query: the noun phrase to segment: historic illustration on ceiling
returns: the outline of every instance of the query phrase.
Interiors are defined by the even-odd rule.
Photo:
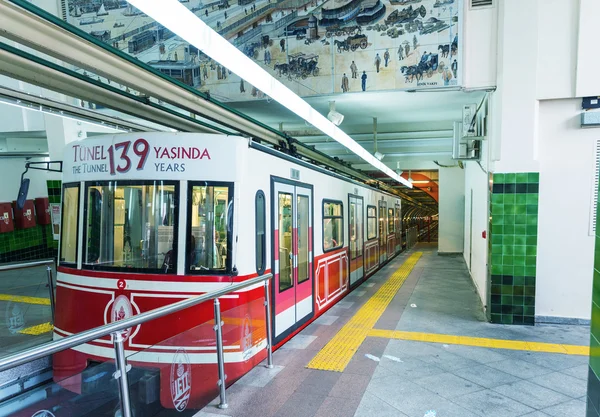
[[[462,17],[461,0],[237,0],[236,5],[226,0],[179,0],[185,6],[275,77],[301,96],[353,92],[451,86],[459,84],[460,72],[459,22]],[[225,101],[237,101],[263,98],[261,93],[237,76],[190,45],[123,0],[69,0],[68,21],[103,41],[132,55],[160,71]]]

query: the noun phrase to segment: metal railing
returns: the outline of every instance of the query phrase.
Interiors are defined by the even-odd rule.
[[[218,384],[220,392],[220,399],[219,408],[227,408],[226,390],[222,334],[222,326],[220,304],[218,298],[228,294],[260,283],[264,283],[267,347],[267,368],[273,368],[271,319],[270,310],[269,285],[272,274],[264,274],[264,275],[233,284],[222,289],[184,300],[125,319],[101,326],[26,350],[15,354],[0,358],[0,372],[80,345],[106,336],[111,335],[113,340],[115,353],[116,376],[119,381],[120,403],[122,417],[132,417],[127,374],[127,364],[124,347],[125,338],[122,333],[128,329],[150,321],[200,304],[209,300],[214,300],[215,330],[217,350],[217,361],[219,376]]]
[[[47,260],[33,261],[24,263],[10,264],[4,264],[0,265],[0,272],[4,271],[8,271],[31,268],[41,266],[46,266],[48,286],[49,290],[49,297],[51,310],[52,324],[54,324],[55,314],[55,300],[53,280],[52,269],[51,265],[54,265],[54,259],[45,259]]]

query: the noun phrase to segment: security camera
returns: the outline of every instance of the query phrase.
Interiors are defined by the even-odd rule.
[[[329,102],[330,106],[330,110],[327,116],[328,120],[329,120],[338,127],[344,120],[344,115],[343,115],[335,110],[335,101],[331,101]]]
[[[379,152],[375,152],[374,155],[380,162],[384,157],[385,155]]]

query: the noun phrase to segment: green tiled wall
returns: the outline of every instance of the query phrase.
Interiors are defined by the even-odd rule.
[[[537,242],[539,173],[494,173],[492,177],[490,203],[489,269],[491,282],[489,320],[494,323],[511,324],[524,324],[533,325],[535,320],[535,294]]]
[[[52,258],[57,256],[58,242],[53,239],[52,225],[36,225],[35,227],[24,229],[16,229],[12,232],[0,234],[0,263]],[[48,194],[50,203],[60,203],[61,195],[61,181],[47,181]]]
[[[595,243],[594,270],[593,277],[591,326],[590,349],[590,355],[588,375],[587,408],[587,417],[600,417],[600,228],[596,222]]]

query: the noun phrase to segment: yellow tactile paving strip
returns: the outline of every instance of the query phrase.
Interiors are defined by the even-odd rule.
[[[26,328],[18,332],[22,334],[33,335],[38,335],[50,332],[53,330],[53,325],[49,322]]]
[[[559,344],[510,340],[483,338],[463,336],[400,331],[373,329],[369,331],[368,336],[373,337],[435,343],[483,347],[488,348],[516,350],[539,352],[557,353],[571,355],[576,355],[589,356],[589,346]]]
[[[423,252],[414,252],[404,263],[356,313],[308,364],[307,368],[330,371],[343,372],[353,356],[374,326],[407,278],[421,256]]]
[[[46,305],[50,305],[50,300],[47,298],[34,297],[24,296],[19,296],[4,294],[0,294],[0,301],[9,301],[29,304]]]

